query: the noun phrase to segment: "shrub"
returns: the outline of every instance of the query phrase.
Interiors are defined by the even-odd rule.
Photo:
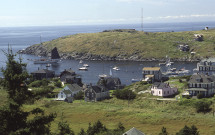
[[[184,128],[182,128],[178,133],[177,131],[176,135],[199,135],[199,132],[195,125],[193,125],[190,127],[189,127],[185,125]]]
[[[37,81],[32,81],[34,82],[30,83],[29,87],[40,87],[42,84],[40,80],[35,80]]]
[[[200,112],[204,112],[205,113],[210,111],[212,109],[210,107],[212,103],[207,101],[197,101],[194,106],[195,107],[197,112],[199,113]]]
[[[81,91],[79,92],[75,95],[74,94],[74,99],[77,100],[83,100],[84,98],[84,92]]]
[[[55,84],[55,86],[61,88],[62,86],[62,85],[61,81],[57,81]]]
[[[118,99],[129,100],[135,99],[136,95],[133,91],[126,89],[122,89],[124,90],[118,90],[114,91],[114,94]]]
[[[204,98],[204,94],[200,93],[197,95],[198,100],[199,99],[200,99]]]

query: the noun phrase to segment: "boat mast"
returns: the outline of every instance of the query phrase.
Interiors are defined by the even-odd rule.
[[[40,43],[42,46],[42,38],[40,34]]]

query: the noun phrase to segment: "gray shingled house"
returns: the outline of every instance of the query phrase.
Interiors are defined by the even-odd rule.
[[[110,97],[109,90],[106,88],[102,86],[91,86],[91,85],[85,90],[84,95],[85,93],[85,101],[93,101],[97,102],[95,101],[100,101],[106,99]]]
[[[34,79],[41,80],[45,78],[46,79],[52,78],[55,77],[55,72],[51,70],[45,69],[43,69],[39,70],[38,68],[38,70],[31,73]]]
[[[103,86],[107,88],[109,90],[121,89],[125,87],[122,85],[121,86],[121,82],[119,78],[117,77],[106,77],[104,78],[100,78],[97,83],[98,85]]]
[[[189,90],[188,88],[187,90],[191,96],[195,96],[199,94],[200,93],[201,93],[205,96],[210,96],[214,94],[215,90],[215,76],[211,76],[203,74],[195,74],[191,76],[189,82],[188,81],[189,86]]]
[[[76,83],[80,86],[84,85],[82,83],[82,78],[81,80],[80,75],[77,75],[71,68],[69,69],[66,70],[66,68],[62,73],[61,71],[60,78],[60,79],[62,82],[71,84]]]

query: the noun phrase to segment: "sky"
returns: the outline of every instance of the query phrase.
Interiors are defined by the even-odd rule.
[[[53,26],[76,25],[115,24],[137,24],[142,22],[141,16],[143,16],[143,23],[154,23],[177,22],[194,22],[211,21],[215,21],[215,12],[214,8],[215,4],[215,0],[0,0],[0,27],[21,26]]]

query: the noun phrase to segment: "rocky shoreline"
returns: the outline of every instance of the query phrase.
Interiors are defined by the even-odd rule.
[[[114,61],[159,61],[161,62],[166,61],[166,58],[161,59],[151,58],[147,58],[143,59],[139,56],[137,54],[131,55],[133,56],[129,56],[121,54],[120,54],[117,56],[113,57],[101,55],[96,55],[88,53],[79,53],[75,52],[69,53],[63,53],[59,52],[61,59],[68,59],[85,60],[97,60]],[[32,46],[26,48],[26,49],[18,51],[19,54],[26,54],[40,56],[46,57],[50,57],[51,55],[51,50],[49,50],[42,45],[34,45]],[[194,59],[190,60],[187,58],[179,58],[177,59],[171,59],[171,61],[178,61],[182,62],[195,61],[200,61],[200,59]]]

